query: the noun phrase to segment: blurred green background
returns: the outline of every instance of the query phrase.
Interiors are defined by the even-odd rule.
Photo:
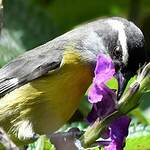
[[[103,17],[118,16],[124,17],[131,20],[140,27],[144,34],[146,42],[145,47],[149,57],[150,55],[150,0],[4,0],[3,3],[4,8],[3,11],[3,28],[1,32],[0,43],[0,68],[9,61],[14,58],[18,55],[24,52],[40,45],[68,31],[78,25],[88,21]],[[140,121],[145,124],[150,123],[150,94],[148,94],[143,96],[143,101],[139,108],[135,110],[132,114]],[[88,101],[85,99],[83,100],[79,109],[72,119],[75,120],[76,118],[81,119],[79,116],[85,116],[90,108],[86,103]],[[148,56],[148,61],[150,60]]]
[[[0,43],[0,68],[6,63],[20,54],[39,45],[43,44],[48,41],[62,34],[76,26],[82,23],[99,18],[104,17],[115,16],[119,16],[127,18],[131,20],[140,27],[143,32],[145,36],[146,41],[146,45],[145,47],[150,57],[150,0],[88,0],[4,0],[3,3],[4,8],[3,11],[3,28],[1,32]],[[142,112],[146,117],[149,116],[148,120],[150,121],[150,115],[146,114],[149,112],[150,113],[150,101],[146,101],[150,98],[150,93],[144,96],[145,101],[141,105]],[[84,108],[86,107],[85,103],[83,102],[80,108],[83,114],[86,112]]]
[[[150,0],[104,0],[45,0],[3,0],[4,9],[4,13],[3,20],[4,24],[3,26],[2,37],[0,41],[0,66],[4,65],[8,61],[17,55],[25,51],[33,48],[60,35],[78,25],[85,22],[102,17],[115,16],[121,16],[129,19],[135,22],[143,31],[145,35],[147,42],[145,43],[150,44],[150,32],[149,28],[150,24]],[[146,49],[150,51],[148,47]]]

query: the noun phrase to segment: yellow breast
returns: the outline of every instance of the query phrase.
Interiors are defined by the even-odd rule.
[[[41,134],[54,131],[64,124],[73,114],[77,108],[82,97],[90,84],[92,80],[93,75],[91,70],[91,66],[88,64],[83,62],[81,56],[76,53],[72,51],[67,51],[64,55],[63,61],[61,65],[60,69],[50,72],[49,74],[35,80],[11,92],[1,99],[0,108],[0,112],[1,120],[5,119],[9,120],[8,126],[14,126],[14,124],[21,120],[29,120],[32,122],[33,128],[35,132]],[[8,109],[10,113],[8,116]]]

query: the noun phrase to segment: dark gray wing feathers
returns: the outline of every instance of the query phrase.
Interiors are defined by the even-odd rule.
[[[9,79],[2,81],[4,82],[0,82],[0,96],[4,94],[7,90],[8,91],[18,85],[18,79],[16,78],[11,78],[13,79]]]
[[[63,51],[58,49],[52,49],[54,48],[48,49],[46,46],[45,50],[43,46],[41,46],[39,47],[27,52],[21,56],[20,56],[6,65],[2,68],[0,70],[0,97],[13,90],[16,88],[21,86],[39,77],[48,73],[48,72],[57,68],[59,68],[62,58]]]

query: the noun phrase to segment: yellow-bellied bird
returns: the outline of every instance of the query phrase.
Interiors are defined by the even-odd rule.
[[[37,134],[45,134],[54,132],[66,122],[73,114],[77,108],[82,97],[91,83],[96,62],[97,55],[101,53],[108,55],[112,58],[117,72],[121,72],[127,78],[136,72],[139,66],[139,63],[143,63],[144,53],[143,49],[144,43],[144,37],[141,31],[137,26],[123,18],[113,17],[112,18],[102,19],[80,26],[50,41],[43,45],[31,50],[16,58],[0,69],[0,124],[4,129],[13,139],[23,141],[29,141]]]

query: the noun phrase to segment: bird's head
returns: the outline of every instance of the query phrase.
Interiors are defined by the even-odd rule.
[[[146,55],[144,49],[144,37],[140,29],[133,23],[125,19],[117,17],[116,17],[105,19],[99,22],[101,27],[96,31],[99,36],[102,40],[104,49],[106,49],[108,54],[110,55],[115,65],[116,71],[116,75],[118,79],[118,82],[122,82],[120,87],[119,88],[119,93],[120,97],[124,89],[128,81],[136,72],[139,68],[139,66],[144,64]],[[124,81],[120,81],[122,76],[124,77]]]

